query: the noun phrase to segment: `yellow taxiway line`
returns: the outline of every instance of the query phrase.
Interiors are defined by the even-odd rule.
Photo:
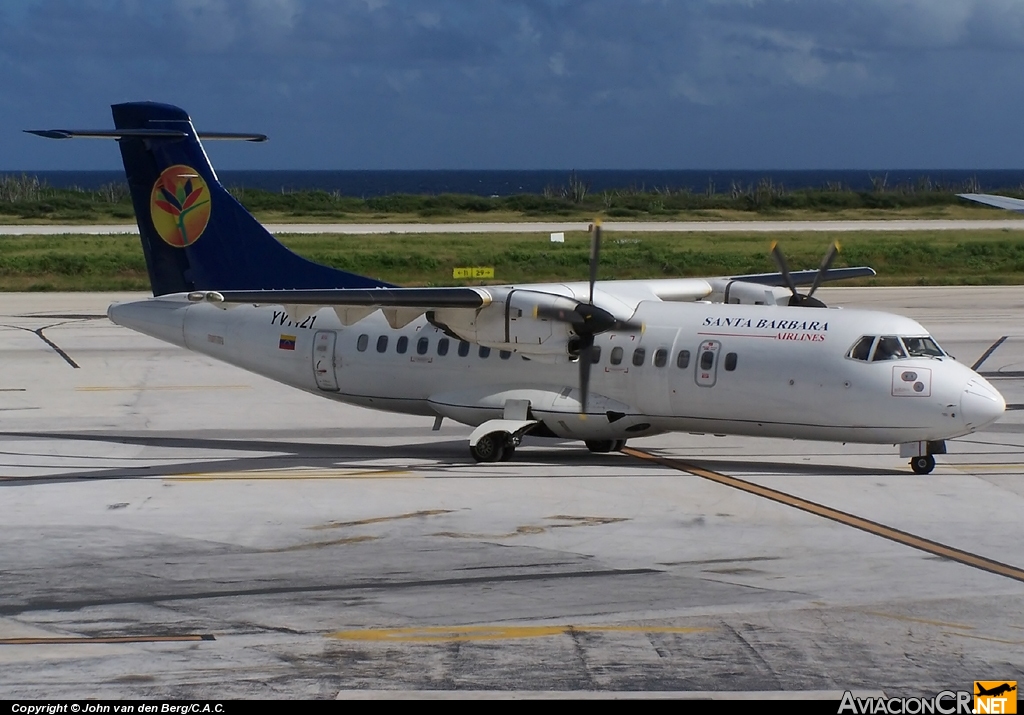
[[[1024,569],[1000,562],[933,541],[851,514],[789,494],[734,477],[722,474],[674,459],[662,457],[629,447],[622,450],[625,454],[693,475],[823,517],[928,553],[952,560],[972,567],[1019,581],[1024,582]]]

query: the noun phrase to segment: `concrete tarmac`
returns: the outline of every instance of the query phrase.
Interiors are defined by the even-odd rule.
[[[601,226],[607,231],[638,232],[727,232],[852,232],[962,230],[1024,230],[1024,218],[970,220],[920,219],[778,221],[604,221]],[[452,223],[409,223],[337,224],[326,223],[266,224],[266,228],[273,234],[367,234],[470,233],[536,233],[589,231],[589,222],[560,222]],[[110,225],[0,225],[0,235],[123,234],[138,234],[137,224],[114,224]]]
[[[850,689],[901,697],[970,689],[974,679],[1024,681],[1024,410],[1024,287],[999,288],[826,288],[818,293],[829,304],[890,309],[920,319],[951,354],[989,375],[1012,408],[984,432],[950,442],[933,475],[915,476],[895,448],[681,434],[629,441],[630,447],[670,463],[624,454],[594,455],[570,441],[528,440],[509,463],[480,465],[468,457],[468,428],[448,423],[431,433],[431,420],[337,405],[112,325],[103,315],[114,294],[0,294],[0,698],[122,698],[337,697],[418,692],[542,691],[834,694]],[[714,480],[715,474],[847,513],[845,523]],[[965,557],[939,556],[927,543],[948,547]],[[851,525],[854,516],[881,527],[870,532]]]

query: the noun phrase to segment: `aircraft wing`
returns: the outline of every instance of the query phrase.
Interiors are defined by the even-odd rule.
[[[257,305],[276,304],[290,305],[371,307],[375,308],[394,307],[427,309],[436,308],[480,308],[490,303],[493,297],[488,290],[469,287],[448,287],[444,288],[394,288],[301,290],[199,291],[189,294],[190,300],[230,304],[253,304]]]
[[[823,282],[872,276],[876,275],[876,270],[866,266],[857,267],[837,268],[826,270],[819,282]],[[751,274],[728,277],[730,280],[774,286],[787,286],[783,273],[777,272],[775,273]],[[820,271],[813,269],[809,270],[794,271],[789,274],[792,278],[795,285],[811,285]]]
[[[332,307],[343,325],[352,325],[380,309],[393,329],[401,328],[427,312],[447,309],[468,310],[470,315],[493,302],[493,294],[486,289],[469,287],[447,287],[443,288],[411,288],[256,290],[195,291],[188,293],[188,300],[195,302],[207,302],[227,308],[236,305],[282,305],[292,320],[298,323],[322,307]]]
[[[1024,213],[1024,200],[996,195],[982,194],[958,194],[959,197],[980,203],[1020,213]]]

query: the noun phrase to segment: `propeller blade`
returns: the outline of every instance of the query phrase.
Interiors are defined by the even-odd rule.
[[[788,305],[792,307],[808,307],[823,308],[827,307],[823,302],[809,295],[796,294],[790,298]]]
[[[588,335],[582,338],[578,361],[579,370],[580,414],[586,413],[589,393],[589,388],[590,376],[594,355],[594,335]]]
[[[838,254],[840,247],[837,241],[834,241],[824,257],[820,265],[811,287],[807,294],[807,298],[811,297],[820,285],[835,258]]]
[[[594,289],[598,271],[601,234],[601,224],[600,219],[595,219],[591,235],[591,243],[589,273],[589,302],[592,306],[594,302]]]
[[[787,285],[795,298],[799,295],[795,284],[789,270],[788,264],[777,242],[773,242],[771,248],[771,255],[775,262]],[[792,300],[790,304],[793,305]]]

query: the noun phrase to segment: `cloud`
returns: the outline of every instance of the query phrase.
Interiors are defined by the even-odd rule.
[[[1024,52],[1024,1],[1006,0],[649,0],[628,3],[617,0],[185,0],[23,0],[0,9],[0,100],[8,110],[0,123],[102,116],[106,104],[126,99],[153,98],[180,103],[224,127],[246,113],[281,134],[309,137],[341,127],[363,138],[364,162],[437,162],[456,155],[461,162],[492,161],[504,141],[507,161],[550,162],[601,146],[621,151],[626,162],[689,156],[729,143],[737,127],[765,145],[778,146],[803,119],[815,125],[848,123],[855,137],[876,118],[928,117],[951,126],[972,106],[998,117],[1016,112],[1022,81],[1015,73]],[[330,151],[273,146],[264,155],[279,161],[327,161]],[[911,130],[892,141],[917,139]],[[689,132],[672,131],[682,121]]]

